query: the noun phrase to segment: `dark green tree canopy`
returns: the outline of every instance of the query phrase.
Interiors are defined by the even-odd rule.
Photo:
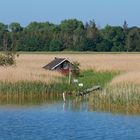
[[[84,24],[82,21],[75,19],[65,19],[67,20],[63,20],[60,24],[55,24],[48,22],[34,22],[28,23],[30,24],[25,27],[21,27],[20,23],[16,22],[11,23],[9,26],[4,24],[5,23],[0,23],[0,51],[6,50],[27,51],[82,51],[99,51],[97,52],[106,51],[140,51],[140,28],[136,27],[128,27],[128,25],[127,21],[123,21],[125,22],[120,26],[115,26],[107,25],[103,28],[98,28],[94,19],[89,21]]]
[[[15,22],[14,22],[9,25],[9,29],[13,32],[19,32],[23,30],[23,29],[19,23]]]
[[[0,32],[7,32],[8,30],[8,25],[6,25],[2,23],[0,23]]]
[[[72,33],[77,29],[84,29],[84,26],[82,22],[75,19],[68,19],[70,20],[65,20],[61,22],[60,27],[63,32]]]

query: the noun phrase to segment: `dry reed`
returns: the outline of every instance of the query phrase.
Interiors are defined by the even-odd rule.
[[[138,83],[140,83],[140,55],[138,54],[20,54],[19,58],[17,58],[17,62],[16,66],[12,67],[4,68],[0,68],[0,81],[8,81],[12,82],[23,81],[43,81],[48,83],[49,82],[56,79],[55,78],[56,76],[60,76],[62,75],[57,72],[52,72],[42,69],[43,66],[51,61],[55,57],[61,57],[70,59],[72,61],[77,61],[80,63],[81,67],[82,70],[93,69],[97,71],[123,71],[122,75],[113,80],[113,84],[123,81],[124,82],[130,81]]]
[[[14,83],[20,81],[39,81],[47,83],[58,80],[55,78],[58,77],[63,76],[59,73],[54,71],[48,71],[42,68],[44,64],[43,62],[42,64],[42,59],[41,59],[38,57],[33,57],[33,59],[31,54],[31,56],[21,55],[21,57],[17,58],[17,61],[15,66],[9,67],[0,67],[0,81],[5,82],[9,82]]]

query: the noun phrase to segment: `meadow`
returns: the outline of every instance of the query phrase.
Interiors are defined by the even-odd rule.
[[[140,83],[140,53],[118,53],[114,54],[108,53],[110,54],[82,53],[53,53],[35,54],[21,53],[16,59],[16,65],[11,67],[0,67],[0,91],[1,95],[9,93],[13,94],[17,92],[24,93],[25,95],[29,93],[41,93],[41,94],[50,92],[54,92],[58,91],[61,93],[65,90],[73,90],[75,89],[80,90],[75,86],[69,86],[65,77],[59,73],[55,71],[48,71],[42,68],[42,67],[48,63],[56,57],[68,58],[71,61],[78,61],[80,64],[80,68],[84,77],[79,77],[80,82],[82,82],[86,85],[85,88],[89,87],[93,85],[99,85],[104,86],[100,97],[104,98],[111,99],[113,103],[118,103],[119,100],[122,99],[119,103],[124,104],[128,104],[128,100],[133,100],[132,105],[135,101],[140,105],[140,91],[139,87]],[[127,103],[126,101],[127,98]]]

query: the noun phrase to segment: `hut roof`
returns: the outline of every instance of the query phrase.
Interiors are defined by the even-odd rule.
[[[55,56],[55,59],[43,67],[45,69],[49,70],[53,70],[61,64],[66,61],[70,61],[66,58],[56,58]]]

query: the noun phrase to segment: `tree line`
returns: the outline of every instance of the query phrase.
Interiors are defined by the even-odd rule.
[[[0,51],[36,51],[86,51],[109,52],[119,52],[124,51],[129,52],[136,51],[140,51],[140,28],[136,27],[128,27],[128,25],[126,21],[121,25],[123,26],[115,26],[107,25],[103,28],[98,28],[94,20],[92,20],[84,24],[83,22],[76,19],[67,19],[69,20],[64,20],[59,24],[55,24],[48,22],[32,22],[28,25],[25,27],[21,27],[20,23],[14,22],[9,25],[5,25],[4,23],[0,23]]]

